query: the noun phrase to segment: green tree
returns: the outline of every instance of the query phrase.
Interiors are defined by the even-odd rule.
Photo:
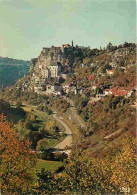
[[[36,149],[39,151],[44,151],[48,149],[49,149],[48,142],[44,139],[42,139],[38,141],[37,144]]]
[[[123,144],[122,150],[118,151],[118,150],[110,151],[107,156],[103,159],[95,158],[90,156],[88,152],[86,151],[79,150],[75,148],[69,157],[66,161],[64,165],[65,169],[62,173],[58,175],[53,172],[47,172],[42,170],[38,175],[39,180],[38,181],[38,185],[39,193],[43,192],[46,194],[60,194],[58,193],[68,194],[120,194],[123,186],[125,190],[126,189],[130,189],[130,194],[135,194],[136,190],[136,184],[135,169],[136,171],[135,162],[136,153],[135,150],[135,143],[132,138],[126,139]]]
[[[0,155],[1,153],[0,160],[0,168],[1,186],[1,190],[2,194],[23,194],[28,193],[31,191],[33,184],[33,178],[30,171],[34,167],[36,162],[35,159],[34,155],[32,155],[32,151],[30,147],[30,143],[28,139],[26,141],[25,139],[19,140],[19,139],[15,130],[12,126],[14,125],[6,121],[6,120],[3,116],[0,116],[0,141],[1,139],[0,146]]]

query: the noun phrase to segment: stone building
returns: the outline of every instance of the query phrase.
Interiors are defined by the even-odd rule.
[[[43,77],[49,79],[51,78],[51,73],[49,69],[47,68],[41,72],[42,76]]]
[[[49,69],[51,76],[51,78],[55,78],[58,77],[61,72],[62,68],[62,67],[61,63],[57,62],[54,63],[47,68]]]
[[[47,85],[46,92],[48,94],[56,94],[62,90],[62,86],[58,84],[53,84],[55,85]]]
[[[64,44],[60,47],[51,46],[50,48],[48,47],[43,47],[43,48],[38,58],[32,59],[30,65],[30,70],[34,70],[33,71],[37,77],[44,78],[49,80],[52,78],[56,78],[58,79],[62,72],[63,73],[68,73],[69,67],[70,67],[72,63],[71,64],[72,59],[71,55],[73,52],[73,47],[68,44]],[[67,54],[68,56],[67,52],[68,50],[69,55],[68,57]],[[73,46],[73,41],[72,44]],[[39,79],[35,79],[37,80]],[[37,82],[39,81],[35,81]]]

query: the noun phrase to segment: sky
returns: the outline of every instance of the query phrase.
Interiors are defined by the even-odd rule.
[[[114,45],[121,44],[125,42],[136,42],[136,0],[0,0],[0,56],[26,60],[37,57],[40,53],[43,47],[49,47],[53,45],[60,46],[65,43],[71,44],[72,39],[75,45],[84,46],[90,46],[90,48],[97,48],[104,47],[110,42]]]

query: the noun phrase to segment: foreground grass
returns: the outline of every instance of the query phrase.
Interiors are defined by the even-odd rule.
[[[23,110],[24,109],[18,108],[15,107],[17,106],[11,106],[9,110],[5,112],[5,114],[8,120],[9,121],[15,124],[17,124],[19,120],[24,119],[25,113]]]
[[[46,124],[48,120],[52,120],[52,116],[48,115],[48,113],[41,111],[36,110],[35,113],[35,114],[37,117],[37,121],[40,121],[37,123],[40,129],[40,127],[45,127]],[[51,148],[55,146],[64,140],[66,136],[65,135],[65,134],[61,136],[58,136],[55,138],[50,137],[52,138],[45,138],[43,139],[47,141],[47,143],[48,147]]]
[[[35,169],[34,167],[32,173],[34,178],[37,179],[37,177],[36,173],[39,172],[41,172],[39,171],[43,168],[48,171],[49,170],[57,170],[61,165],[62,167],[63,163],[59,161],[48,161],[40,159],[38,159],[37,162],[36,167],[35,165]]]
[[[44,138],[44,141],[45,139],[49,148],[50,148],[54,147],[65,139],[66,135],[63,135],[57,138]]]
[[[49,113],[37,110],[37,107],[35,106],[30,105],[27,105],[22,107],[26,112],[32,112],[33,109],[33,113],[36,115],[37,119],[38,122],[34,124],[38,124],[39,127],[45,127],[45,126],[47,122],[47,121],[51,119],[51,116],[47,114]]]

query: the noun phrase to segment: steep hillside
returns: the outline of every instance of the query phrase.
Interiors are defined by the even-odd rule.
[[[78,131],[81,138],[79,141],[79,148],[83,148],[90,152],[91,155],[105,156],[106,153],[112,149],[119,148],[121,147],[121,140],[126,136],[135,138],[135,114],[136,82],[135,71],[136,73],[136,44],[125,43],[122,45],[108,47],[100,50],[77,46],[73,48],[73,63],[72,68],[67,74],[65,71],[66,77],[61,83],[58,77],[64,75],[63,71],[55,79],[59,82],[54,86],[51,78],[46,78],[39,73],[39,70],[32,70],[30,74],[16,83],[10,90],[5,90],[2,96],[2,98],[14,103],[18,98],[21,102],[25,102],[28,104],[33,104],[36,106],[46,106],[46,109],[52,110],[52,104],[57,104],[56,110],[63,110],[63,118],[68,108],[64,109],[64,105],[63,101],[58,101],[59,97],[56,92],[56,88],[59,88],[60,96],[62,96],[73,102],[77,112],[85,124],[86,127],[83,127]],[[43,61],[39,61],[39,66],[42,74],[45,70],[45,66],[43,69]],[[50,92],[49,88],[53,88]],[[67,116],[70,121],[70,117]],[[35,64],[33,64],[35,68]]]
[[[27,74],[29,69],[29,62],[27,61],[19,60],[10,58],[6,58],[0,57],[0,89],[3,85],[3,87],[14,85],[17,80]]]

